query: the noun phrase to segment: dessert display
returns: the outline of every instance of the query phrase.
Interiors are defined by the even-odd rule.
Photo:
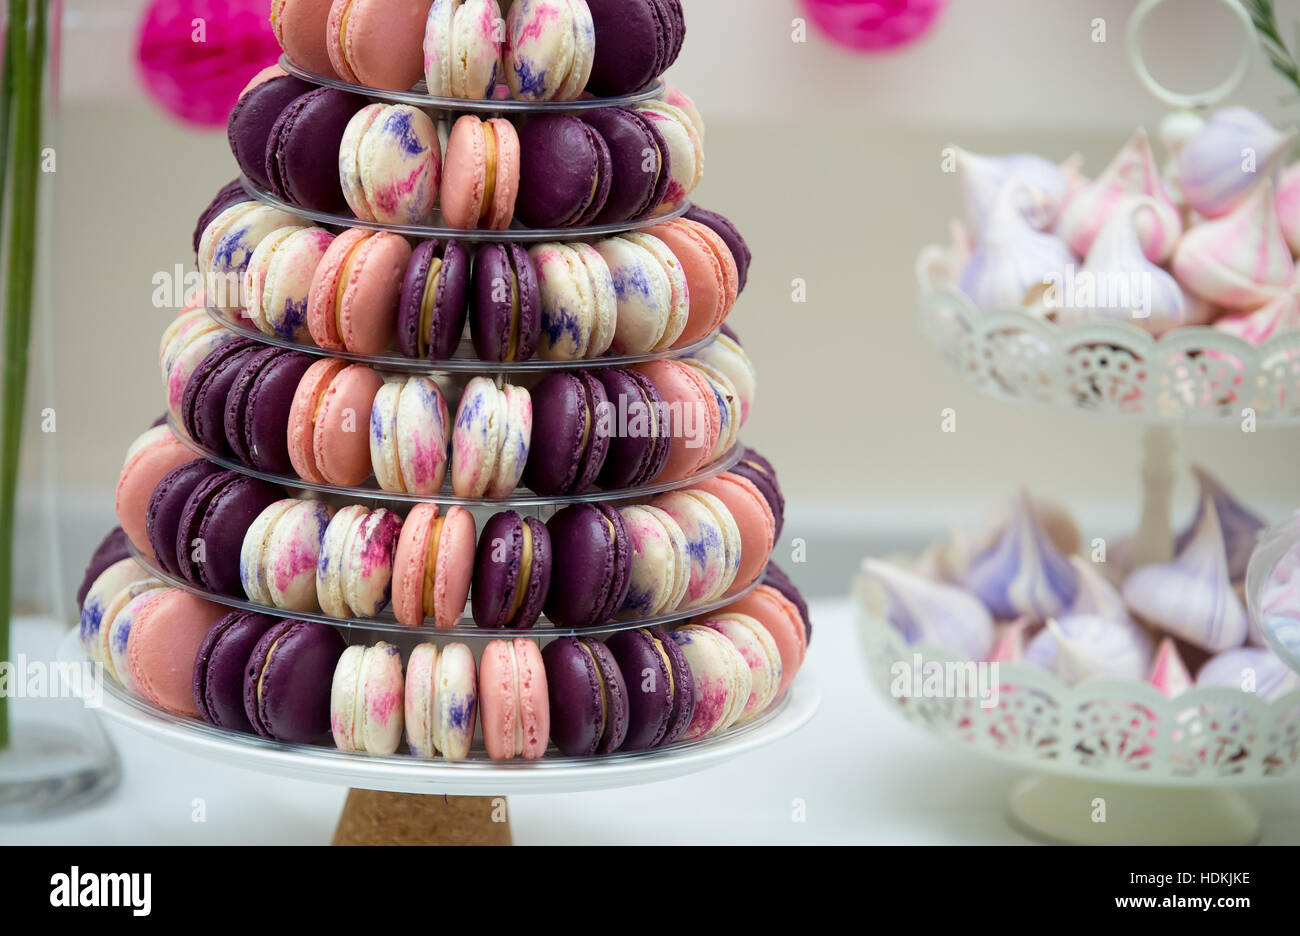
[[[113,677],[115,693],[192,729],[361,755],[500,761],[590,757],[661,750],[757,725],[779,713],[812,636],[806,604],[770,559],[784,522],[784,501],[773,466],[739,441],[756,396],[756,371],[728,319],[746,282],[751,252],[733,223],[687,201],[703,175],[703,122],[691,98],[659,81],[682,47],[685,26],[678,0],[516,0],[503,23],[496,0],[276,0],[271,20],[286,57],[252,81],[229,116],[229,144],[242,178],[221,188],[201,213],[192,245],[203,284],[164,331],[158,354],[167,412],[130,445],[116,489],[117,528],[94,554],[81,591],[80,644]]]

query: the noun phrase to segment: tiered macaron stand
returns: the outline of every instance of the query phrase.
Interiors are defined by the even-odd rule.
[[[218,728],[197,719],[167,713],[106,680],[103,714],[178,750],[285,777],[353,787],[335,840],[351,843],[406,842],[509,842],[509,826],[499,797],[509,793],[570,792],[611,788],[668,779],[701,770],[777,741],[808,723],[820,703],[819,690],[799,681],[759,716],[722,734],[660,748],[588,758],[559,756],[554,750],[540,760],[492,761],[478,743],[467,760],[344,752],[330,747],[287,743]],[[515,509],[545,520],[565,504],[587,501],[628,502],[692,485],[730,469],[742,455],[739,444],[690,477],[631,489],[598,491],[560,497],[542,496],[522,487],[506,498],[470,498],[454,495],[449,482],[442,493],[432,497],[386,492],[373,484],[344,488],[263,473],[204,449],[175,424],[175,435],[200,456],[226,469],[305,492],[400,510],[420,502],[466,506],[480,522],[496,510]],[[579,631],[556,627],[544,617],[529,630],[482,628],[466,613],[454,628],[404,627],[388,612],[374,619],[357,620],[287,611],[195,588],[132,550],[143,567],[167,584],[219,604],[278,617],[321,621],[342,630],[349,643],[370,643],[382,636],[405,650],[418,641],[453,639],[475,642],[504,638],[609,634],[624,629],[681,622],[735,601],[757,587],[757,581],[711,605],[692,607],[651,619],[619,619]],[[369,364],[381,372],[449,377],[451,383],[474,376],[543,375],[559,369],[623,367],[658,359],[688,357],[716,335],[690,346],[638,356],[614,356],[578,361],[485,362],[477,360],[467,340],[451,360],[435,361],[331,351],[272,337],[211,307],[207,313],[229,331],[261,343]],[[454,238],[465,242],[582,240],[647,227],[686,212],[688,203],[668,214],[617,225],[556,230],[512,228],[504,231],[389,225],[311,211],[281,201],[244,178],[243,185],[249,197],[320,225],[385,230],[415,239]],[[313,84],[351,91],[373,100],[410,104],[441,113],[473,112],[505,117],[627,105],[661,96],[663,84],[628,97],[537,103],[508,100],[467,100],[433,97],[420,91],[395,92],[351,85],[308,73],[283,57],[281,68]],[[74,631],[63,641],[61,655],[67,661],[86,659]]]
[[[909,720],[936,735],[1029,772],[1010,789],[1008,808],[1012,824],[1041,839],[1085,843],[1252,843],[1260,836],[1260,816],[1237,789],[1300,778],[1300,692],[1267,701],[1252,693],[1222,688],[1193,688],[1170,699],[1149,684],[1096,678],[1073,687],[1041,668],[1018,662],[999,662],[999,704],[985,709],[976,698],[898,698],[890,691],[893,664],[961,662],[963,658],[939,646],[908,644],[886,620],[884,609],[862,589],[862,633],[872,680]],[[1205,426],[1240,432],[1247,419],[1262,429],[1300,425],[1300,330],[1281,333],[1257,347],[1208,326],[1180,328],[1157,339],[1135,325],[1114,321],[1062,326],[1020,309],[981,310],[953,285],[942,247],[925,248],[918,257],[919,310],[926,336],[943,358],[977,390],[1004,400],[1144,423],[1143,502],[1132,545],[1134,567],[1169,560],[1174,551],[1171,508],[1178,429],[1183,426]],[[1141,81],[1158,99],[1182,112],[1209,107],[1229,95],[1246,72],[1255,44],[1254,28],[1244,10],[1230,1],[1246,32],[1241,59],[1229,80],[1204,95],[1179,95],[1158,85],[1141,58],[1142,22],[1162,0],[1143,0],[1129,21],[1129,56]],[[1104,800],[1106,821],[1098,821],[1095,807]],[[1288,527],[1293,545],[1300,532],[1294,520]]]

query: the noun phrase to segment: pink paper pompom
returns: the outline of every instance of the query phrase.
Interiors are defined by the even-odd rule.
[[[946,4],[946,0],[802,0],[803,5],[816,26],[835,42],[852,49],[866,52],[883,51],[913,42],[928,31]]]
[[[281,53],[269,23],[271,0],[152,0],[140,25],[136,51],[138,71],[150,95],[169,113],[187,123],[204,127],[223,126],[242,89],[257,72],[276,61]]]

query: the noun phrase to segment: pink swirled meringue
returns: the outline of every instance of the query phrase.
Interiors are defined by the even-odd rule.
[[[1123,599],[1116,587],[1108,580],[1096,564],[1080,556],[1071,556],[1070,560],[1078,573],[1079,588],[1074,601],[1068,610],[1071,615],[1091,615],[1129,624],[1133,623]]]
[[[1265,180],[1253,190],[1244,202],[1227,216],[1192,227],[1181,240],[1173,257],[1173,271],[1184,287],[1209,302],[1238,311],[1252,311],[1267,303],[1292,284],[1295,267],[1289,248],[1283,236],[1275,205],[1272,182]]]
[[[1175,697],[1193,686],[1192,677],[1172,638],[1166,637],[1161,640],[1146,680],[1167,697]]]
[[[1060,276],[1067,266],[1075,262],[1066,244],[1059,237],[1035,229],[1021,212],[1019,206],[1024,185],[1014,181],[1006,184],[1000,192],[978,237],[976,246],[959,279],[958,286],[980,309],[1019,308],[1029,293],[1040,288],[1053,276]]]
[[[1242,204],[1260,182],[1273,177],[1297,135],[1295,129],[1279,131],[1257,113],[1243,106],[1221,109],[1210,116],[1201,130],[1186,143],[1178,158],[1178,182],[1186,203],[1203,217],[1212,219],[1224,216]]]
[[[962,190],[967,223],[976,233],[982,231],[1002,189],[1010,182],[1020,183],[1022,187],[1017,191],[1018,207],[1027,220],[1039,229],[1050,226],[1069,192],[1069,181],[1063,168],[1036,154],[1020,153],[998,156],[986,156],[958,148],[956,152],[956,170]]]
[[[1156,210],[1138,220],[1138,238],[1146,257],[1157,264],[1171,256],[1183,229],[1180,213],[1166,192],[1145,129],[1139,128],[1097,178],[1073,190],[1062,207],[1055,229],[1079,256],[1086,256],[1100,231],[1125,198],[1131,196],[1149,196],[1156,204]]]
[[[1300,688],[1300,678],[1281,660],[1269,650],[1255,647],[1244,647],[1219,653],[1205,663],[1197,674],[1196,683],[1197,687],[1214,686],[1231,688],[1254,693],[1264,700],[1271,700]]]
[[[1175,543],[1176,552],[1181,553],[1193,539],[1203,522],[1207,506],[1214,508],[1224,544],[1229,578],[1235,583],[1244,580],[1250,557],[1258,542],[1260,533],[1268,526],[1267,521],[1254,513],[1203,467],[1194,464],[1192,470],[1198,484],[1199,494],[1197,511],[1191,523],[1177,537]]]
[[[1140,628],[1091,615],[1068,615],[1057,620],[1049,618],[1045,629],[1033,638],[1025,652],[1024,661],[1055,674],[1070,686],[1092,678],[1114,678],[1142,680],[1149,668],[1151,657],[1150,640]]]
[[[1207,501],[1193,535],[1171,562],[1145,566],[1135,571],[1124,584],[1123,595],[1131,611],[1150,624],[1205,650],[1215,652],[1243,645],[1248,633],[1248,616],[1229,578],[1227,556],[1216,509],[1212,501]]]
[[[1041,621],[1060,614],[1070,607],[1078,593],[1078,573],[1067,557],[1060,552],[1040,525],[1027,491],[1022,489],[1018,495],[1009,521],[995,542],[971,561],[965,585],[984,603],[998,620],[1007,620],[1026,617]]]
[[[1190,302],[1173,276],[1146,258],[1139,240],[1138,226],[1143,214],[1156,218],[1160,209],[1156,201],[1146,196],[1129,196],[1122,200],[1095,238],[1084,263],[1075,276],[1066,278],[1061,287],[1057,321],[1067,325],[1093,319],[1107,319],[1129,321],[1158,336],[1175,327],[1206,323],[1209,319],[1209,310],[1203,302]]]
[[[1293,255],[1300,256],[1300,163],[1294,163],[1281,174],[1275,199],[1275,205],[1284,237]]]
[[[911,644],[925,643],[938,645],[972,660],[984,660],[994,641],[993,621],[987,609],[973,596],[960,588],[927,580],[885,561],[867,558],[862,561],[862,571],[883,589],[885,601],[884,613],[888,621]]]
[[[1256,348],[1275,335],[1300,327],[1300,292],[1293,288],[1283,293],[1255,311],[1222,317],[1213,323],[1215,328],[1239,338]]]
[[[988,662],[1019,662],[1024,656],[1030,632],[1036,623],[1027,618],[1022,618],[1012,622],[995,626],[995,643],[988,657]]]

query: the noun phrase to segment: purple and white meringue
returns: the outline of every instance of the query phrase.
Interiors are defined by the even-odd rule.
[[[1300,292],[1291,288],[1255,311],[1222,317],[1213,323],[1215,328],[1237,337],[1257,348],[1274,335],[1300,328]]]
[[[1128,196],[1122,200],[1095,238],[1084,263],[1075,277],[1067,281],[1057,319],[1062,325],[1090,319],[1109,319],[1130,321],[1157,336],[1177,327],[1208,322],[1210,309],[1201,302],[1191,303],[1173,276],[1147,258],[1139,241],[1138,224],[1144,214],[1157,219],[1160,207],[1155,200],[1146,196]]]
[[[1055,674],[1070,686],[1092,678],[1116,678],[1141,681],[1149,669],[1151,657],[1150,640],[1140,628],[1091,615],[1068,615],[1057,620],[1049,619],[1045,629],[1033,638],[1025,652],[1024,661]]]
[[[1251,555],[1258,543],[1260,534],[1269,524],[1239,500],[1220,482],[1201,466],[1195,465],[1191,468],[1199,486],[1198,508],[1192,522],[1176,537],[1175,548],[1177,553],[1181,553],[1193,539],[1202,523],[1207,506],[1212,503],[1222,535],[1227,561],[1228,574],[1231,581],[1238,582],[1244,580]]]
[[[868,558],[862,561],[862,571],[882,588],[885,599],[884,613],[889,623],[911,644],[934,644],[973,660],[984,660],[993,644],[994,636],[993,621],[987,609],[973,596],[960,588],[927,580],[885,561]]]
[[[1055,230],[1079,256],[1087,256],[1102,228],[1127,196],[1148,196],[1154,200],[1156,208],[1138,218],[1137,237],[1147,258],[1158,264],[1170,256],[1182,233],[1183,227],[1179,211],[1167,194],[1145,130],[1140,127],[1097,178],[1072,192],[1062,207]]]
[[[1260,182],[1273,177],[1297,135],[1294,128],[1284,132],[1279,131],[1255,111],[1242,107],[1231,107],[1217,111],[1209,117],[1201,131],[1186,143],[1178,158],[1179,185],[1186,203],[1203,217],[1212,219],[1224,216],[1242,204]]]
[[[1179,243],[1173,259],[1173,272],[1185,288],[1209,302],[1238,311],[1252,311],[1269,302],[1292,284],[1296,269],[1289,247],[1283,236],[1275,205],[1272,182],[1265,180],[1229,215],[1192,227]]]
[[[956,170],[962,189],[967,221],[973,231],[982,232],[1000,193],[1007,184],[1013,182],[1021,183],[1017,196],[1020,210],[1029,223],[1041,229],[1051,225],[1069,191],[1067,178],[1061,167],[1036,154],[1020,153],[997,156],[987,156],[960,149],[956,149]]]
[[[1152,625],[1213,653],[1240,646],[1245,642],[1249,627],[1248,616],[1229,578],[1227,554],[1216,508],[1211,500],[1205,502],[1193,535],[1171,562],[1151,565],[1137,569],[1124,584],[1123,595],[1130,610]]]
[[[1191,688],[1193,684],[1193,679],[1172,638],[1166,637],[1161,640],[1146,681],[1166,696],[1171,698]]]
[[[1300,255],[1300,163],[1295,163],[1284,170],[1281,174],[1275,199],[1275,205],[1283,235],[1294,257]]]
[[[1030,293],[1039,290],[1054,277],[1058,277],[1075,261],[1067,245],[1057,236],[1034,229],[1019,208],[1026,189],[1023,183],[1013,181],[1006,184],[1000,192],[979,235],[976,246],[959,279],[958,286],[980,309],[989,310],[1021,307]]]
[[[965,584],[999,620],[1011,620],[1026,616],[1039,621],[1059,615],[1072,605],[1078,593],[1078,573],[1067,557],[1060,552],[1039,524],[1027,491],[1022,489],[1018,494],[1009,522],[992,545],[971,561]]]
[[[1232,688],[1257,694],[1261,699],[1272,700],[1300,687],[1300,678],[1281,660],[1269,650],[1253,647],[1225,650],[1204,663],[1197,675],[1196,682],[1197,687],[1215,686]]]
[[[1070,560],[1078,574],[1079,587],[1074,601],[1068,610],[1071,615],[1091,615],[1129,624],[1133,623],[1123,599],[1118,590],[1094,563],[1080,556],[1071,556]]]

